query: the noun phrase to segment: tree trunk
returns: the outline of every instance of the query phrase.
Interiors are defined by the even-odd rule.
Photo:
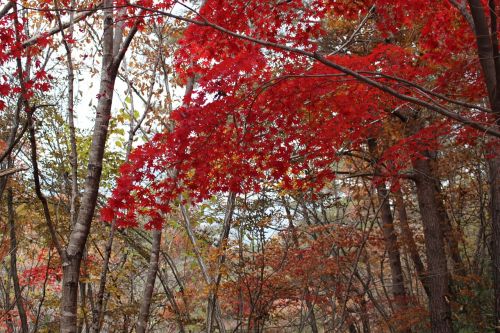
[[[72,58],[72,47],[70,43],[68,43],[67,38],[72,39],[73,37],[74,23],[74,14],[73,10],[70,10],[70,18],[67,37],[64,31],[60,13],[58,11],[56,14],[57,21],[59,26],[63,44],[65,48],[67,65],[68,79],[68,86],[67,107],[69,132],[70,152],[71,178],[71,189],[70,212],[70,225],[73,226],[76,222],[76,209],[78,194],[78,159],[76,139],[76,134],[74,120],[74,82],[75,78],[74,73],[74,68]],[[70,9],[75,9],[75,0],[71,0]],[[54,1],[55,9],[59,10],[58,1]]]
[[[384,185],[377,185],[377,194],[380,206],[385,245],[389,257],[389,261],[392,279],[392,294],[398,304],[404,307],[406,303],[406,292],[404,284],[403,274],[396,232],[394,228],[393,218],[388,200],[389,193]]]
[[[492,265],[493,275],[494,295],[495,323],[494,321],[495,332],[500,332],[500,149],[497,145],[495,149],[496,156],[489,161],[490,177],[489,181],[490,183],[490,198],[492,226],[491,251]]]
[[[316,317],[314,309],[314,305],[310,298],[310,294],[309,289],[307,286],[305,289],[305,299],[308,312],[307,318],[310,324],[311,330],[312,333],[318,333],[319,331],[318,329]]]
[[[113,59],[113,12],[111,0],[105,0],[104,5],[104,16],[103,51],[99,97],[94,127],[84,190],[75,225],[71,232],[67,248],[63,260],[63,275],[61,309],[61,320],[60,325],[61,333],[77,333],[77,307],[80,267],[96,204],[101,176],[103,159],[111,111],[113,92],[119,64],[122,59]],[[136,33],[131,29],[131,36]]]
[[[168,300],[172,307],[172,309],[175,314],[176,320],[178,325],[178,329],[179,329],[178,333],[184,333],[186,332],[184,324],[184,320],[185,320],[187,316],[183,313],[182,312],[177,303],[175,299],[174,293],[171,288],[169,288],[167,279],[164,275],[161,270],[158,270],[158,277],[162,285]]]
[[[385,247],[388,254],[392,280],[392,294],[399,309],[405,308],[407,303],[407,297],[404,284],[403,273],[400,256],[399,248],[397,242],[397,236],[394,227],[394,221],[389,202],[389,193],[384,183],[379,183],[376,187],[377,195],[380,207],[380,216],[381,216]],[[380,167],[377,164],[377,144],[374,138],[368,140],[368,146],[374,162],[373,162],[376,175],[381,173]]]
[[[308,309],[308,315],[306,319],[308,318],[310,323],[312,333],[317,333],[318,331],[317,322],[314,310],[314,305],[311,301],[310,298],[309,285],[306,285],[304,289],[305,298],[306,302],[306,305]],[[297,233],[293,221],[292,215],[289,207],[284,197],[282,197],[282,204],[283,204],[288,222],[288,228],[291,234],[294,245],[296,249],[300,249]],[[303,256],[299,254],[299,259],[302,260]],[[302,323],[301,328],[302,330]]]
[[[414,161],[414,168],[416,172],[415,180],[417,191],[417,195],[418,203],[424,229],[424,235],[428,267],[428,274],[426,278],[429,288],[429,306],[431,325],[431,329],[433,333],[444,333],[453,332],[451,317],[451,310],[448,298],[450,296],[449,281],[449,273],[447,267],[447,263],[443,231],[442,229],[439,208],[437,202],[440,198],[436,197],[435,185],[430,164],[428,160],[421,159]]]
[[[21,333],[28,333],[29,331],[26,312],[24,308],[22,294],[19,282],[17,267],[17,244],[15,224],[15,213],[13,205],[13,199],[12,188],[8,188],[7,192],[8,220],[10,232],[10,274],[12,278],[14,290],[15,299],[21,323]]]
[[[107,273],[109,268],[109,264],[114,236],[115,231],[116,219],[113,219],[107,244],[106,245],[103,266],[99,282],[99,286],[95,307],[93,310],[92,317],[91,331],[94,333],[99,333],[101,325],[100,320],[102,312],[103,306],[103,302],[106,284],[107,278]]]
[[[430,175],[434,180],[434,184],[436,196],[436,202],[441,222],[441,226],[442,230],[451,259],[453,263],[454,273],[463,276],[466,274],[465,266],[461,257],[459,246],[459,239],[461,236],[457,234],[452,225],[444,204],[439,181],[437,179],[437,175],[433,168],[434,160],[428,160],[432,172]]]
[[[212,285],[207,304],[207,316],[206,320],[207,326],[207,333],[212,333],[213,319],[215,317],[219,326],[219,332],[224,333],[225,329],[224,325],[218,304],[218,291],[222,277],[221,269],[226,259],[225,252],[231,227],[232,219],[235,206],[236,194],[233,192],[229,192],[226,207],[223,225],[219,239],[218,254],[216,270],[217,273]]]
[[[199,266],[206,284],[209,286],[212,284],[213,280],[208,271],[207,265],[204,261],[200,250],[198,247],[194,233],[191,224],[188,213],[184,205],[180,204],[180,209],[184,226],[189,239],[193,248],[194,253]],[[220,308],[216,299],[215,302],[215,312],[212,314],[215,315],[215,319],[220,327],[223,327],[223,324],[220,312]],[[212,319],[211,300],[207,303],[207,314],[210,312],[210,316],[207,315],[207,320],[208,318]]]
[[[428,298],[430,293],[427,281],[425,275],[425,268],[421,258],[411,230],[409,225],[408,220],[406,209],[401,190],[396,193],[395,200],[396,204],[396,208],[398,215],[403,236],[403,243],[406,244],[407,250],[411,258],[413,263],[419,279]]]
[[[159,258],[161,243],[161,230],[153,230],[153,237],[151,253],[144,291],[144,295],[141,304],[140,311],[136,328],[136,333],[145,333],[147,328],[148,321],[153,292],[157,273],[159,265]]]
[[[474,31],[476,39],[478,56],[481,66],[484,80],[487,89],[490,106],[493,111],[495,119],[495,129],[500,129],[500,89],[498,89],[500,81],[500,64],[498,44],[498,29],[497,24],[498,18],[496,1],[492,0],[489,1],[490,26],[488,27],[488,20],[485,14],[485,9],[481,0],[468,0],[470,12],[474,22]],[[493,148],[493,157],[488,161],[489,171],[490,203],[490,210],[492,231],[491,248],[491,255],[493,275],[495,320],[494,322],[495,332],[500,333],[500,151],[498,138],[494,138],[489,142]]]

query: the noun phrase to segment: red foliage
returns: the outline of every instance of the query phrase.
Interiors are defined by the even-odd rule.
[[[46,283],[49,286],[58,286],[62,278],[62,268],[58,265],[53,264],[49,265],[47,264],[48,260],[48,249],[42,249],[38,255],[34,267],[25,270],[21,273],[20,278],[20,286],[34,286]]]
[[[365,144],[366,138],[377,134],[393,110],[408,107],[405,103],[374,88],[349,78],[324,65],[307,60],[303,56],[275,49],[267,49],[208,27],[193,24],[185,31],[175,65],[183,78],[199,75],[198,88],[190,100],[190,106],[177,109],[171,116],[176,123],[175,132],[158,135],[150,142],[136,149],[130,156],[130,163],[122,167],[121,175],[108,207],[103,213],[105,219],[116,216],[121,226],[135,226],[140,215],[148,226],[160,227],[159,212],[169,212],[169,203],[183,191],[188,191],[193,198],[201,200],[215,193],[230,191],[242,193],[259,190],[260,183],[267,181],[280,183],[285,188],[320,187],[335,176],[330,167],[347,150],[356,149]],[[329,60],[357,71],[371,72],[371,76],[401,93],[433,101],[412,87],[387,78],[375,77],[378,72],[402,78],[444,94],[451,90],[460,92],[462,99],[475,101],[485,94],[476,88],[481,80],[477,64],[469,58],[473,39],[470,28],[455,8],[446,1],[328,1],[315,1],[306,6],[302,1],[269,2],[257,1],[215,1],[207,1],[200,13],[201,17],[226,29],[265,40],[313,51],[318,50],[316,41],[325,33],[323,20],[333,15],[353,20],[373,4],[377,5],[377,26],[386,36],[401,35],[413,30],[420,35],[417,45],[406,47],[382,42],[365,55],[329,55]],[[397,141],[384,155],[380,163],[386,162],[388,175],[393,177],[413,159],[418,158],[424,150],[438,149],[440,136],[464,132],[446,122],[438,121],[415,134]],[[467,136],[476,135],[469,130]]]
[[[26,29],[22,26],[27,22],[17,17],[17,13],[14,11],[0,18],[0,39],[2,42],[0,45],[0,66],[7,68],[12,68],[10,75],[4,74],[0,79],[0,111],[10,104],[7,99],[13,93],[18,94],[24,90],[26,99],[33,97],[38,92],[47,92],[50,88],[49,80],[52,78],[42,69],[40,69],[42,63],[37,57],[43,49],[49,45],[51,39],[43,34],[32,47],[25,48],[22,43],[27,40]],[[23,59],[34,64],[34,78],[28,79],[28,73],[23,73],[22,82],[20,82],[19,73],[13,69],[17,67],[15,63],[16,59]]]

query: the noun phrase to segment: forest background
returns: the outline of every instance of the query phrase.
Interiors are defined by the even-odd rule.
[[[497,0],[337,0],[214,0],[183,2],[174,0],[42,0],[0,1],[0,272],[0,331],[11,332],[451,332],[500,332],[500,68]]]

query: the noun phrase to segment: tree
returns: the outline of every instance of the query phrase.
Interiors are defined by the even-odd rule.
[[[445,1],[438,4],[442,16],[437,20],[424,10],[425,1],[410,4],[378,5],[376,26],[390,44],[374,46],[369,54],[358,56],[324,56],[310,40],[323,34],[321,24],[309,23],[306,30],[288,28],[291,33],[284,37],[276,33],[290,22],[305,20],[309,17],[324,17],[332,8],[348,19],[358,4],[315,4],[302,8],[296,3],[254,4],[235,10],[240,4],[207,3],[200,10],[196,26],[186,32],[185,43],[190,50],[180,52],[180,61],[196,63],[189,71],[203,73],[204,80],[199,84],[204,89],[192,107],[172,115],[179,122],[177,133],[147,145],[137,152],[135,168],[142,170],[130,177],[131,168],[126,169],[125,193],[136,192],[141,199],[139,206],[144,207],[144,196],[161,195],[163,202],[168,202],[178,185],[168,177],[152,189],[134,185],[149,176],[143,167],[152,165],[141,160],[145,157],[154,156],[156,166],[162,165],[157,158],[164,160],[164,165],[181,164],[179,178],[201,199],[213,191],[235,190],[244,192],[250,190],[259,178],[289,181],[289,172],[297,174],[308,167],[294,161],[294,154],[320,166],[327,166],[339,158],[330,145],[335,141],[340,148],[345,141],[359,148],[359,138],[367,135],[379,125],[378,119],[388,112],[406,122],[415,117],[415,111],[398,110],[410,102],[496,136],[495,127],[484,108],[445,97],[452,83],[462,91],[464,97],[473,102],[479,98],[470,92],[470,87],[481,80],[478,67],[466,69],[476,73],[470,80],[464,80],[463,64],[471,58],[466,44],[474,39],[467,20],[470,16],[456,3],[458,10]],[[430,184],[424,178],[417,181],[427,243],[430,277],[436,277],[434,282],[430,281],[430,306],[433,330],[445,332],[452,330],[449,305],[446,300],[449,295],[445,253],[446,223],[436,185]],[[436,132],[429,133],[440,125],[443,135],[449,135],[453,127],[437,118],[433,125],[420,126],[422,130],[407,134],[403,145],[414,145],[408,153],[418,174],[432,176],[427,152],[437,149]],[[436,25],[439,21],[453,21],[456,27],[453,32],[463,34],[465,42],[457,47],[447,40],[439,46],[441,28]],[[481,117],[491,124],[484,127],[475,120],[468,119],[436,102],[434,98],[477,111],[475,117]],[[365,103],[356,105],[356,110],[349,110],[347,96],[335,91],[335,86],[365,94]],[[321,79],[343,75],[353,76],[358,82],[322,86]],[[418,29],[421,34],[416,47],[404,46],[406,29]],[[135,199],[125,194],[111,205],[134,211]],[[314,173],[316,187],[332,177],[332,173],[325,168]],[[429,99],[416,97],[415,93],[429,93],[428,85],[434,85],[438,90]],[[442,57],[446,47],[453,47],[458,56],[453,59]],[[148,208],[169,211],[167,206],[149,201]],[[420,13],[418,20],[411,21],[404,19],[411,11]],[[313,119],[303,118],[296,112],[302,108],[309,111]],[[339,113],[333,117],[321,109],[325,104]],[[211,150],[211,160],[206,159],[200,146]],[[294,63],[280,62],[280,54],[294,59]],[[455,80],[443,81],[444,73],[457,75]],[[424,22],[432,22],[433,30],[417,26]],[[272,48],[269,54],[262,53],[259,45]],[[412,54],[410,50],[418,48],[428,54]],[[376,124],[361,129],[351,124]],[[172,17],[176,16],[153,8],[156,13]],[[303,56],[316,60],[319,64],[305,62]],[[264,18],[254,16],[258,12],[270,13]],[[272,124],[280,129],[274,130],[262,124]],[[378,104],[382,99],[386,103],[383,111]],[[285,99],[293,90],[296,98]],[[300,87],[297,80],[282,82],[300,76]],[[338,127],[332,132],[332,118]],[[214,41],[209,47],[203,42],[207,40]],[[273,78],[277,70],[283,77]],[[213,94],[214,100],[207,99],[206,94]],[[309,97],[312,90],[318,98]],[[237,11],[239,16],[230,16]],[[256,116],[253,110],[260,110]],[[389,23],[395,18],[396,24]]]
[[[63,332],[118,330],[156,330],[234,331],[303,330],[308,325],[312,331],[418,331],[449,332],[462,329],[499,330],[499,290],[498,153],[497,71],[497,6],[495,1],[287,1],[208,1],[185,3],[166,1],[77,3],[69,1],[20,3],[8,2],[0,8],[0,33],[5,43],[1,48],[0,105],[3,111],[0,194],[11,193],[0,216],[13,224],[43,231],[43,241],[29,247],[24,235],[13,233],[6,238],[13,241],[10,259],[0,290],[5,310],[0,319],[6,329],[13,329],[18,319],[24,330],[60,327]],[[99,93],[89,102],[96,105],[92,131],[88,138],[78,127],[78,98],[88,98],[79,83],[85,68],[99,79]],[[38,220],[29,222],[23,213],[23,200],[35,200]],[[40,264],[40,284],[25,284],[22,278]],[[58,293],[51,277],[62,278],[61,301],[53,301]],[[113,98],[119,99],[124,86],[123,110],[113,110]],[[153,239],[140,228],[155,229]],[[99,71],[91,58],[102,60]],[[494,303],[485,301],[494,289]],[[36,294],[43,295],[39,303],[32,300]],[[54,320],[44,320],[43,314],[51,314]],[[60,257],[51,259],[54,247]],[[30,164],[30,175],[21,173]],[[60,305],[59,320],[53,311]],[[30,253],[43,253],[37,260]]]

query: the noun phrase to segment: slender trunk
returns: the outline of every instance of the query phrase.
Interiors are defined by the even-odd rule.
[[[37,197],[42,205],[45,220],[53,243],[57,251],[61,258],[65,258],[65,254],[61,245],[58,238],[55,226],[52,221],[51,215],[48,202],[43,193],[41,187],[40,176],[37,157],[38,156],[36,139],[35,130],[31,114],[28,119],[29,127],[29,137],[31,152],[31,158],[33,173],[33,180]]]
[[[381,216],[385,246],[388,253],[392,280],[392,293],[399,307],[405,308],[406,304],[406,292],[404,284],[403,274],[396,232],[394,228],[393,218],[388,200],[389,193],[384,185],[377,185],[377,194],[380,205]]]
[[[74,120],[74,74],[70,46],[68,45],[68,84],[68,120],[70,136],[70,145],[71,149],[70,153],[71,175],[71,192],[70,215],[71,225],[76,224],[76,217],[78,194],[78,158],[76,140],[76,134]]]
[[[15,213],[13,205],[13,196],[12,189],[8,187],[7,194],[8,220],[10,231],[10,274],[12,278],[15,298],[19,316],[21,323],[21,333],[28,333],[29,331],[26,312],[24,308],[22,294],[19,282],[17,267],[17,244],[15,222]]]
[[[497,25],[498,17],[496,1],[492,0],[488,2],[490,18],[490,27],[487,20],[483,4],[480,0],[468,0],[470,12],[474,22],[474,30],[477,46],[477,52],[488,93],[490,106],[494,113],[495,129],[500,129],[500,89],[498,89],[500,81],[500,64],[498,44],[498,29]],[[491,255],[493,275],[494,295],[494,299],[493,303],[494,307],[495,315],[494,327],[496,332],[500,333],[500,152],[499,143],[497,138],[492,138],[490,142],[493,148],[493,157],[488,161],[489,171],[490,205],[492,233],[491,246]]]
[[[317,333],[318,331],[317,323],[316,318],[314,311],[314,304],[311,302],[310,297],[309,287],[307,284],[304,289],[305,293],[306,305],[308,309],[308,316],[312,332]],[[291,234],[294,245],[296,249],[300,249],[298,237],[293,221],[291,212],[284,196],[282,199],[282,203],[285,209],[286,215],[288,222],[288,228]],[[299,255],[299,260],[302,260],[302,255]]]
[[[209,273],[206,265],[204,261],[200,250],[198,247],[194,233],[192,229],[188,213],[184,205],[181,204],[180,207],[184,228],[185,228],[189,239],[193,248],[194,253],[199,266],[202,272],[203,277],[207,285],[211,285],[213,283],[212,278]],[[214,302],[215,306],[212,307],[212,300],[210,296],[207,305],[207,321],[210,320],[210,323],[206,323],[208,328],[208,324],[212,325],[211,322],[214,315],[220,329],[223,325],[219,305],[216,299]],[[216,310],[212,312],[213,307]]]
[[[476,173],[478,188],[478,194],[479,216],[480,226],[477,233],[475,248],[473,259],[471,265],[473,274],[478,275],[482,275],[483,270],[484,266],[485,252],[487,247],[486,240],[486,215],[487,207],[489,203],[485,200],[485,192],[482,185],[484,182],[482,174],[483,170],[482,169],[480,161],[477,165],[475,175]]]
[[[74,68],[72,58],[72,48],[70,43],[68,43],[67,38],[72,39],[73,37],[74,23],[74,12],[70,9],[70,18],[67,37],[62,27],[63,26],[59,12],[56,15],[59,26],[63,44],[65,48],[67,65],[68,79],[68,86],[67,107],[69,131],[70,151],[71,179],[70,219],[71,227],[76,223],[76,206],[78,195],[78,163],[75,126],[74,121]],[[70,8],[73,9],[75,6],[75,0],[71,0]],[[54,0],[55,9],[58,10],[58,1]]]
[[[103,265],[99,282],[99,287],[97,295],[96,305],[92,313],[92,320],[91,329],[93,333],[98,333],[101,326],[101,320],[100,320],[103,308],[103,301],[107,280],[107,276],[114,237],[116,229],[116,219],[112,220],[108,241],[106,245]],[[139,128],[134,126],[134,106],[132,101],[130,113],[130,124],[128,136],[128,141],[126,147],[126,154],[124,163],[128,163],[130,152],[131,154],[135,134]],[[128,86],[131,100],[133,101],[133,94],[130,82],[128,79],[128,75],[126,75],[126,79]],[[150,101],[148,98],[148,102],[145,108],[145,115],[150,107]],[[151,92],[154,85],[155,84],[151,84]],[[140,126],[139,122],[138,126]]]
[[[161,230],[154,230],[150,260],[147,274],[143,297],[141,304],[140,309],[136,330],[137,333],[145,333],[147,328],[148,321],[153,292],[157,273],[159,265],[159,257],[161,242]]]
[[[493,148],[492,157],[488,162],[489,170],[490,209],[492,228],[491,253],[494,291],[494,298],[495,322],[494,321],[495,332],[500,333],[500,141],[494,138],[489,142]],[[489,0],[489,7],[491,27],[490,25],[492,57],[495,69],[495,79],[494,96],[490,100],[491,107],[494,113],[495,128],[500,130],[500,60],[498,34],[498,13],[496,0]]]
[[[207,333],[212,333],[213,318],[215,313],[219,326],[219,331],[222,333],[226,331],[221,317],[220,310],[217,304],[218,291],[222,276],[221,269],[226,259],[225,252],[227,241],[231,227],[233,213],[235,205],[236,195],[234,192],[229,192],[224,219],[223,226],[219,239],[219,245],[218,249],[219,253],[217,263],[217,275],[213,282],[214,284],[209,295],[207,311]]]
[[[179,307],[175,299],[174,293],[171,288],[169,288],[167,279],[164,275],[161,270],[158,270],[158,277],[162,285],[168,300],[172,307],[172,309],[175,314],[176,319],[179,329],[179,333],[184,333],[186,332],[184,324],[184,321],[186,317],[182,312]]]
[[[459,240],[461,237],[458,233],[453,227],[450,219],[444,205],[439,182],[437,180],[436,172],[434,172],[432,164],[436,162],[430,159],[429,163],[431,164],[431,173],[430,175],[434,180],[435,178],[434,184],[436,196],[436,203],[438,210],[441,222],[441,226],[442,230],[451,259],[453,263],[454,273],[462,276],[466,275],[465,266],[461,257],[459,246]]]
[[[496,156],[489,161],[490,176],[489,180],[490,184],[490,198],[492,226],[491,249],[494,291],[495,327],[495,332],[500,332],[500,148],[498,145],[495,149]]]
[[[314,310],[314,305],[312,301],[311,300],[310,292],[308,287],[306,287],[305,290],[305,297],[306,305],[308,309],[308,317],[312,333],[317,333],[319,332],[317,324],[316,316]]]
[[[451,316],[451,310],[448,298],[450,296],[449,279],[449,275],[445,250],[445,245],[439,210],[436,194],[434,181],[430,164],[428,160],[421,159],[414,162],[414,168],[416,172],[416,176],[415,180],[417,191],[417,199],[424,229],[424,235],[428,267],[428,272],[427,279],[430,293],[429,298],[429,306],[431,325],[431,329],[433,333],[446,333],[453,332]]]
[[[382,225],[385,245],[386,250],[388,254],[392,281],[392,295],[396,302],[398,309],[404,309],[407,304],[407,297],[404,282],[399,248],[397,242],[397,236],[394,227],[394,221],[389,202],[389,193],[384,183],[379,183],[376,187],[377,195],[380,207],[380,216],[382,221]],[[375,139],[368,139],[368,145],[374,160],[373,164],[375,169],[375,174],[380,174],[381,171],[376,162],[378,158],[376,156],[377,144]]]
[[[370,333],[371,331],[370,326],[370,322],[368,313],[367,308],[367,301],[366,301],[364,296],[363,295],[360,306],[361,314],[361,318],[363,330],[363,333]]]
[[[420,256],[417,246],[414,239],[413,233],[409,225],[408,220],[406,209],[401,190],[396,193],[395,200],[396,204],[396,208],[398,215],[403,236],[403,242],[406,246],[408,252],[415,268],[418,277],[422,285],[428,298],[430,293],[427,281],[425,275],[425,268]]]
[[[9,331],[7,332],[15,332],[15,330],[11,311],[10,311],[14,306],[11,302],[10,297],[11,281],[9,278],[6,282],[5,291],[3,296],[5,296],[5,314],[2,318],[2,322],[3,320]],[[5,273],[10,274],[9,270],[7,268]]]
[[[109,268],[109,264],[114,236],[115,230],[116,221],[117,220],[113,219],[109,236],[108,241],[106,245],[105,251],[105,255],[102,269],[100,279],[96,302],[94,310],[92,314],[92,322],[91,331],[94,333],[99,333],[101,325],[100,320],[103,307],[103,302],[104,296],[107,277],[107,272]]]
[[[244,227],[241,222],[238,229],[238,288],[238,308],[237,327],[239,332],[243,333],[244,329],[243,325],[244,305],[243,278],[245,262],[244,264],[243,246],[244,232]]]
[[[75,333],[77,329],[77,307],[80,267],[96,204],[101,176],[103,159],[111,111],[113,91],[118,68],[113,61],[113,12],[111,0],[106,0],[104,4],[104,16],[103,51],[99,97],[89,157],[88,169],[82,198],[75,224],[72,229],[63,261],[63,273],[60,328],[62,333]]]
[[[181,216],[182,214],[183,225],[185,229],[192,246],[194,254],[202,273],[204,279],[207,284],[211,284],[211,278],[208,272],[208,269],[203,259],[201,252],[199,248],[193,231],[188,213],[184,205],[180,205]]]

